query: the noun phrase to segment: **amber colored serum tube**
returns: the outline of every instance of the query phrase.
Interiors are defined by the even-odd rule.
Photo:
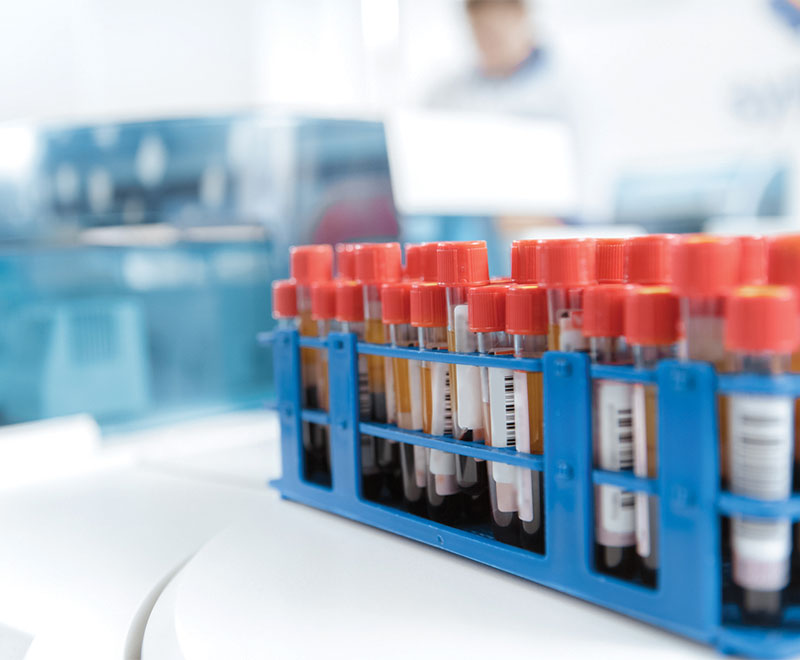
[[[730,489],[732,493],[762,500],[786,500],[792,493],[794,400],[789,396],[746,393],[730,394],[727,420],[729,441]],[[783,286],[747,286],[738,289],[727,299],[726,307],[725,346],[733,354],[733,370],[742,373],[773,375],[784,373],[789,367],[791,355],[798,347],[797,296],[791,288]],[[791,537],[791,521],[787,519],[760,518],[735,515],[731,518],[732,579],[741,592],[740,606],[743,622],[753,625],[773,626],[781,624],[784,592],[790,581]]]
[[[680,336],[679,299],[668,286],[641,286],[633,288],[625,302],[625,336],[632,353],[635,367],[639,369],[654,370],[662,359],[676,358]],[[658,477],[658,422],[657,389],[654,384],[637,383],[633,387],[633,469],[636,476],[653,479]],[[659,496],[638,492],[635,496],[636,532],[636,548],[640,578],[647,586],[656,587],[658,579],[659,555]]]
[[[317,323],[317,334],[322,339],[328,338],[329,333],[339,331],[339,324],[336,320],[336,283],[333,281],[315,282],[311,288],[311,308],[312,319]],[[328,363],[328,351],[320,351],[316,365],[317,369],[316,383],[319,406],[322,410],[330,411],[330,403]],[[330,433],[327,427],[321,426],[321,452],[323,456],[323,467],[330,474],[331,465],[330,448]]]

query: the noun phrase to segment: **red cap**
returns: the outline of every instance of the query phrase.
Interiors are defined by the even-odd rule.
[[[355,263],[356,279],[363,284],[381,284],[385,282],[391,282],[400,281],[402,276],[401,255],[401,249],[399,243],[365,243],[355,245]]]
[[[762,285],[767,283],[767,243],[764,236],[742,236],[738,238],[740,251],[738,283],[743,286],[750,285]]]
[[[532,284],[536,284],[540,282],[539,269],[539,261],[538,254],[540,247],[540,240],[517,240],[512,243],[511,250],[511,272],[512,278],[516,283]]]
[[[288,280],[276,280],[272,282],[272,315],[274,319],[293,318],[297,316],[297,305],[296,282],[290,279]]]
[[[332,279],[333,248],[329,245],[306,245],[290,247],[290,269],[291,277],[296,280],[298,284],[308,286],[317,281],[326,281]]]
[[[313,320],[327,320],[336,318],[336,285],[335,281],[328,281],[326,282],[316,282],[311,287],[311,316]]]
[[[410,323],[410,300],[411,282],[396,282],[384,284],[381,289],[382,309],[382,319],[384,324],[406,324]]]
[[[670,252],[672,244],[677,240],[677,236],[670,234],[653,234],[655,235],[638,236],[627,239],[624,252],[624,263],[625,281],[632,284],[651,285],[668,284],[672,281],[671,274],[671,257]]]
[[[340,243],[335,246],[336,254],[337,276],[343,279],[351,280],[355,279],[355,244],[349,243]]]
[[[507,289],[506,300],[506,332],[510,334],[527,335],[543,335],[548,333],[548,316],[546,290],[540,286],[528,284],[514,284]]]
[[[459,242],[442,242],[437,245],[437,270],[439,283],[448,286],[482,285],[488,283],[489,279],[488,268],[488,251],[485,241],[463,241]]]
[[[490,332],[505,331],[506,315],[505,304],[508,285],[497,284],[473,287],[468,290],[468,305],[469,327],[472,332]]]
[[[601,239],[596,239],[596,276],[597,282],[602,284],[609,283],[620,283],[624,281],[624,256],[625,240],[621,238],[603,238]]]
[[[539,263],[540,284],[550,287],[583,287],[596,282],[596,270],[595,266],[596,250],[594,239],[582,238],[584,239],[550,239],[541,241],[538,255]]]
[[[680,337],[680,321],[679,298],[669,286],[642,286],[631,288],[625,303],[625,340],[632,345],[646,345],[659,346],[676,344]]]
[[[800,233],[773,237],[768,242],[768,280],[770,284],[791,286],[796,288],[800,287]]]
[[[411,325],[417,327],[447,327],[446,288],[436,283],[420,282],[415,282],[411,284],[410,301],[410,313]]]
[[[336,281],[336,319],[343,322],[358,322],[364,320],[363,297],[364,297],[363,290],[361,283],[355,281],[345,280]]]
[[[412,280],[419,280],[429,282],[438,282],[437,267],[437,243],[423,243],[421,244],[406,244],[406,266],[405,279]]]
[[[796,297],[793,288],[785,286],[746,286],[736,289],[729,297],[726,304],[725,347],[729,350],[742,353],[765,353],[790,354],[798,347],[798,321]]]
[[[682,237],[672,246],[672,272],[675,291],[680,296],[691,298],[716,297],[726,295],[729,290],[737,284],[739,273],[739,238],[696,234]]]
[[[583,302],[583,334],[588,337],[618,337],[624,335],[624,318],[625,300],[628,294],[629,287],[623,284],[613,283],[592,285],[584,289]]]

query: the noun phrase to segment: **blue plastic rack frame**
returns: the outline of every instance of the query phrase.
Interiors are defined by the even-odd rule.
[[[800,629],[765,629],[722,623],[722,562],[720,548],[720,516],[734,514],[800,520],[800,497],[795,495],[785,501],[763,502],[719,490],[717,395],[739,392],[800,396],[800,377],[720,376],[708,364],[666,360],[653,371],[592,365],[585,354],[549,352],[540,360],[395,348],[357,342],[355,334],[333,333],[325,340],[299,337],[297,330],[283,329],[260,337],[261,344],[273,347],[277,404],[281,429],[282,477],[271,484],[286,498],[429,544],[713,646],[723,652],[773,659],[800,653]],[[513,369],[544,372],[544,455],[538,456],[358,420],[357,365],[359,353],[459,364],[508,367],[513,359]],[[536,470],[544,473],[546,554],[540,555],[361,498],[359,437],[362,433]],[[658,385],[659,438],[670,438],[658,446],[659,477],[653,479],[594,469],[592,459],[592,380],[605,378]],[[594,521],[593,484],[609,484],[660,496],[660,564],[658,587],[653,589],[595,572],[593,565]],[[329,351],[330,412],[301,408],[300,346]],[[330,425],[332,486],[328,488],[303,479],[301,430],[303,421]]]

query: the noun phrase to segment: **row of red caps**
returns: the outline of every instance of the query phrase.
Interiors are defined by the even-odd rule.
[[[470,288],[470,328],[476,332],[506,331],[511,334],[547,334],[547,289],[583,289],[585,336],[625,336],[630,344],[659,345],[675,343],[681,336],[679,300],[725,299],[727,347],[732,351],[790,353],[800,345],[797,292],[800,288],[800,235],[731,237],[659,234],[622,239],[538,239],[513,241],[511,248],[511,278],[489,278],[487,244],[483,241],[444,242],[406,245],[406,263],[402,265],[400,243],[337,244],[335,278],[333,269],[334,249],[329,245],[294,246],[290,251],[291,279],[273,282],[273,314],[275,318],[297,317],[297,286],[309,288],[313,320],[363,321],[363,285],[381,286],[384,323],[434,327],[446,325],[445,287]]]

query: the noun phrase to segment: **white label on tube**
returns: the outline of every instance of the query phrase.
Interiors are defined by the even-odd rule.
[[[426,448],[416,445],[415,445],[413,449],[415,472],[415,481],[418,488],[425,488],[427,483],[427,476],[426,472],[427,458]]]
[[[530,425],[528,405],[527,372],[515,371],[514,376],[514,398],[516,437],[516,448],[518,452],[530,453]],[[532,522],[534,518],[532,483],[531,471],[527,469],[517,468],[517,499],[518,517],[525,522]]]
[[[412,430],[423,430],[423,404],[421,386],[421,377],[420,362],[417,360],[408,360],[409,389],[411,401],[411,416]]]
[[[432,403],[431,435],[438,435],[452,434],[452,422],[449,365],[442,363],[430,363]],[[430,453],[430,471],[435,475],[456,475],[456,455],[439,450],[432,449]]]
[[[634,509],[634,493],[625,491],[617,487],[604,485],[600,487],[602,524],[603,530],[612,534],[624,537],[617,542],[607,542],[603,545],[617,545],[621,546],[633,544],[634,540],[634,526],[635,522]]]
[[[463,365],[456,365],[457,412],[458,423],[461,428],[472,429],[479,429],[483,428],[481,402],[480,375],[478,367]],[[455,348],[457,352],[471,353],[477,351],[477,340],[474,334],[468,330],[468,305],[460,305],[454,308],[454,326]]]
[[[734,493],[760,499],[774,500],[788,497],[791,490],[793,435],[793,399],[785,397],[739,395],[729,397],[729,422],[731,487]]]
[[[733,580],[740,586],[745,588],[770,591],[783,589],[789,582],[789,569],[791,549],[791,524],[788,520],[776,521],[734,518],[732,522]]]
[[[645,386],[637,383],[633,388],[633,436],[634,474],[641,477],[648,477],[648,463],[646,393]],[[637,553],[643,557],[648,557],[650,553],[649,499],[646,493],[637,492],[635,495],[636,537]]]
[[[559,320],[559,343],[561,351],[570,352],[583,351],[587,350],[588,345],[583,333],[583,310],[567,310],[561,313]]]
[[[361,417],[368,419],[371,415],[371,402],[368,379],[368,364],[366,355],[359,355],[358,362],[359,403],[359,412]]]
[[[396,396],[394,382],[394,371],[393,358],[385,358],[384,377],[386,397],[387,424],[397,425]]]
[[[491,432],[490,436],[492,447],[516,448],[516,425],[514,411],[514,376],[512,370],[492,368],[488,370],[489,388],[489,397]],[[499,483],[516,483],[516,467],[506,464],[493,462],[492,471],[495,481]]]

